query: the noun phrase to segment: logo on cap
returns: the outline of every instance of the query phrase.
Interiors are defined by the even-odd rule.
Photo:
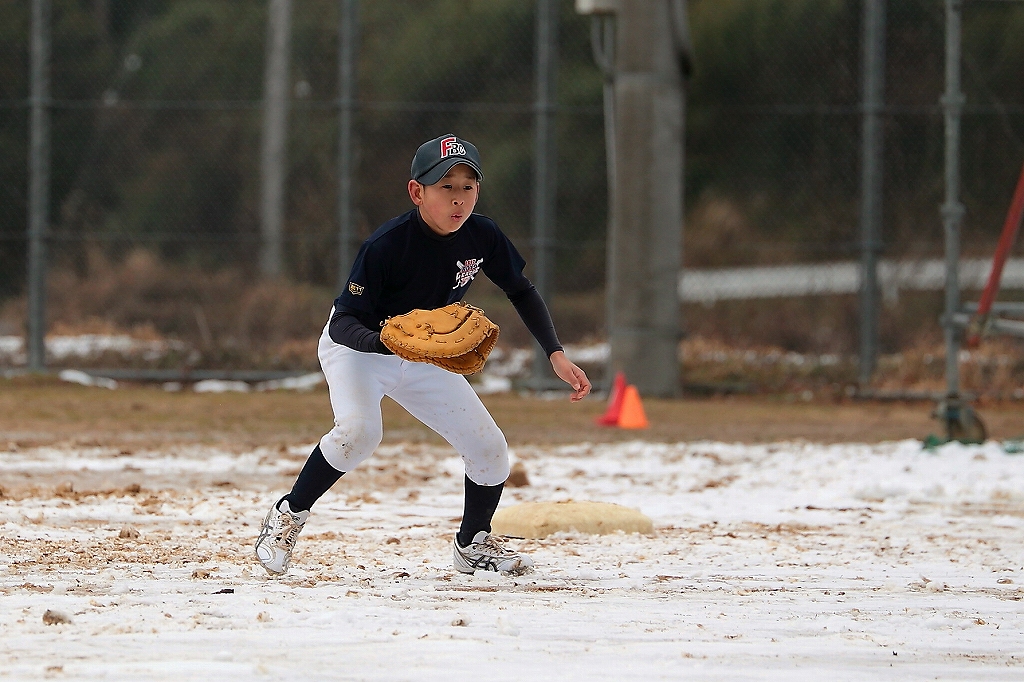
[[[452,136],[441,139],[440,146],[440,158],[443,159],[449,156],[466,156],[467,154],[466,149],[462,143],[460,143],[456,137]]]

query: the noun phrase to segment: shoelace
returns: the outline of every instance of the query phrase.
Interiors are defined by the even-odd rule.
[[[297,537],[303,526],[297,523],[291,515],[286,513],[282,513],[281,521],[282,525],[281,531],[277,539],[280,547],[289,551],[294,547]]]
[[[482,550],[488,550],[492,556],[505,557],[509,557],[516,556],[516,553],[504,547],[501,539],[492,535],[488,535],[482,542],[476,543],[476,546]]]

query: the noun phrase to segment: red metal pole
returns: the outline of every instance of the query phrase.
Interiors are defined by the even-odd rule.
[[[975,319],[976,324],[972,324],[967,340],[967,346],[972,348],[978,345],[983,328],[999,289],[1002,272],[1006,261],[1013,246],[1024,215],[1024,169],[1023,167],[1019,178],[995,253],[992,268],[985,288],[981,297]]]

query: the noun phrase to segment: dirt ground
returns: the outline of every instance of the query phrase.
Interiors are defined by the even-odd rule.
[[[309,449],[332,425],[329,398],[325,385],[311,391],[197,393],[188,389],[169,393],[157,384],[121,383],[116,390],[70,384],[50,377],[26,376],[0,380],[0,453],[94,452],[127,461],[133,457],[194,456],[199,451],[256,457],[262,463],[280,461],[284,467],[268,478],[265,472],[238,470],[228,476],[212,471],[143,472],[134,466],[92,469],[62,468],[0,473],[0,498],[115,496],[201,489],[283,489],[292,481],[308,455]],[[606,410],[606,400],[596,396],[573,405],[566,394],[544,397],[504,394],[485,396],[484,401],[520,458],[534,449],[573,444],[596,444],[632,441],[673,444],[709,442],[753,444],[790,441],[825,444],[864,443],[918,439],[941,432],[940,423],[930,416],[935,405],[925,402],[806,402],[778,397],[734,397],[673,400],[643,399],[651,427],[639,431],[598,426],[594,420]],[[397,446],[407,451],[443,452],[446,459],[455,456],[445,442],[388,398],[384,398],[384,449]],[[1001,402],[977,407],[993,440],[1020,438],[1024,431],[1024,402]],[[356,492],[394,488],[405,483],[371,465],[348,475],[345,486]]]
[[[326,387],[307,392],[216,393],[168,392],[154,384],[122,384],[115,390],[69,384],[50,378],[22,377],[0,380],[0,441],[22,447],[62,444],[135,447],[165,444],[216,444],[226,448],[289,447],[314,442],[330,427],[332,418]],[[940,424],[930,416],[935,405],[927,402],[804,402],[783,397],[734,397],[673,400],[643,399],[651,427],[644,430],[626,430],[597,426],[594,419],[605,411],[605,400],[596,397],[571,405],[566,396],[544,397],[498,394],[483,398],[511,445],[642,440],[658,442],[714,441],[752,443],[798,440],[824,443],[881,441],[919,438],[941,431]],[[992,439],[1018,438],[1024,433],[1024,402],[980,404],[977,408]],[[441,439],[388,399],[384,399],[385,443],[405,442],[442,443]]]
[[[1020,459],[995,443],[929,452],[910,442],[858,445],[926,436],[938,430],[927,403],[817,403],[761,398],[644,401],[652,427],[638,432],[596,426],[605,402],[498,395],[484,398],[529,476],[528,485],[509,486],[502,504],[573,499],[611,502],[642,511],[655,522],[655,535],[565,533],[516,545],[539,561],[536,573],[521,578],[462,575],[451,570],[450,542],[462,508],[463,465],[451,449],[390,401],[385,401],[386,444],[324,497],[284,579],[269,580],[252,557],[252,545],[263,513],[290,485],[331,418],[327,391],[202,394],[134,384],[108,390],[28,377],[0,382],[0,632],[0,679],[221,679],[282,679],[299,668],[308,677],[335,679],[339,650],[352,680],[442,680],[477,650],[520,679],[878,679],[889,666],[901,665],[900,679],[1020,679],[1024,570]],[[979,407],[994,439],[1024,433],[1024,404],[1003,402]]]
[[[0,679],[238,680],[320,679],[441,681],[476,658],[500,672],[492,680],[905,680],[1020,680],[1024,642],[1024,553],[1022,545],[1024,475],[1019,458],[993,443],[927,452],[911,441],[865,445],[677,443],[622,443],[514,446],[516,458],[528,470],[531,484],[507,489],[502,504],[575,499],[611,502],[642,511],[655,523],[655,534],[587,535],[573,531],[513,543],[536,560],[538,569],[526,576],[464,575],[452,570],[450,545],[462,507],[462,465],[448,447],[422,443],[387,444],[319,500],[285,578],[269,580],[251,551],[263,513],[289,486],[308,451],[308,445],[228,449],[218,444],[152,444],[144,447],[61,444],[7,448],[0,439],[0,481],[11,486],[0,497]],[[508,403],[522,412],[533,402]]]

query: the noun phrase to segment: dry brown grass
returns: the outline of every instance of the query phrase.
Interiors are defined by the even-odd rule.
[[[799,354],[774,346],[737,346],[702,337],[691,337],[681,343],[682,364],[685,381],[695,389],[703,387],[708,392],[737,392],[811,396],[815,399],[840,399],[856,386],[858,371],[856,358],[837,354]],[[1019,340],[1002,338],[987,340],[977,349],[960,353],[960,388],[985,400],[1024,400],[1024,348]],[[945,391],[945,363],[944,346],[940,343],[923,341],[902,352],[882,355],[871,387],[878,390],[921,394]]]
[[[211,394],[186,391],[168,393],[155,386],[124,384],[116,391],[66,384],[50,378],[25,377],[0,381],[0,447],[26,447],[63,443],[133,449],[158,445],[204,443],[231,448],[284,447],[313,443],[330,428],[332,419],[326,388],[300,393],[291,391]],[[508,394],[485,397],[484,401],[512,444],[610,442],[637,439],[666,442],[709,440],[733,442],[766,442],[799,439],[821,442],[874,441],[921,437],[939,430],[939,424],[930,418],[930,403],[882,403],[839,401],[806,402],[779,397],[733,397],[680,400],[643,399],[651,428],[637,431],[597,426],[594,420],[606,409],[605,401],[595,398],[571,405],[566,397],[550,400]],[[441,439],[390,400],[384,400],[385,442],[416,442],[442,444]],[[1024,432],[1024,405],[1018,401],[984,404],[980,410],[993,438],[1015,438]]]
[[[172,339],[184,341],[191,351],[183,354],[170,353],[158,363],[167,367],[194,366],[228,368],[313,368],[316,364],[315,341],[331,309],[333,293],[307,285],[271,280],[253,281],[240,271],[228,269],[215,272],[169,265],[143,250],[136,250],[119,263],[109,262],[100,252],[90,252],[86,274],[80,275],[69,269],[56,269],[50,274],[48,294],[48,328],[53,334],[84,333],[127,333],[138,339]],[[10,301],[0,314],[11,328],[13,319],[24,319],[24,301]],[[97,362],[109,361],[113,358],[97,358]]]
[[[317,370],[316,343],[335,294],[327,289],[282,281],[255,280],[238,270],[211,271],[163,262],[147,251],[137,250],[115,263],[97,251],[89,252],[82,275],[71,268],[56,268],[51,272],[48,308],[51,335],[126,334],[141,341],[174,341],[174,348],[151,358],[141,353],[127,357],[113,352],[63,361],[65,366],[188,369],[260,369]],[[834,300],[816,299],[721,303],[711,307],[683,306],[687,336],[680,345],[684,385],[693,393],[744,393],[811,396],[814,400],[842,398],[857,381],[857,367],[851,344],[856,332],[856,303],[851,296]],[[940,391],[944,386],[943,348],[929,295],[906,295],[883,315],[883,343],[900,351],[881,356],[874,388],[899,391]],[[961,359],[962,388],[987,400],[1024,399],[1024,342],[1004,338],[990,340]],[[563,342],[578,343],[601,339],[604,307],[600,293],[560,294],[550,303]],[[529,347],[533,342],[511,305],[497,287],[482,279],[469,297],[502,327],[500,346]],[[25,301],[13,299],[0,308],[0,333],[18,333],[25,319]],[[605,381],[603,365],[585,367],[598,382]],[[716,242],[702,246],[709,255],[720,245]]]

